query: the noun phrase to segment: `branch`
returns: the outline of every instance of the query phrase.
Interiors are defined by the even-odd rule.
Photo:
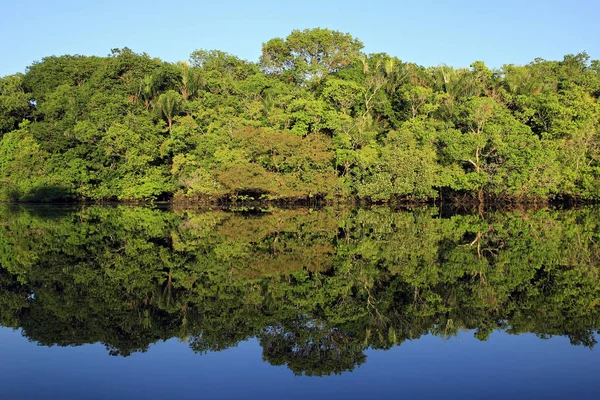
[[[478,166],[475,162],[470,159],[465,160],[469,162],[470,162],[477,170]]]

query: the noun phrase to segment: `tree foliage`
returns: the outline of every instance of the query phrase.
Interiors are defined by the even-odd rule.
[[[479,60],[466,69],[443,65],[426,68],[383,53],[364,55],[362,42],[346,33],[319,28],[294,31],[285,38],[274,38],[263,44],[260,62],[247,61],[219,50],[196,50],[188,62],[168,63],[128,49],[114,49],[108,57],[50,56],[30,66],[25,73],[0,78],[0,148],[8,152],[0,170],[0,200],[141,200],[168,199],[213,201],[239,199],[305,201],[313,198],[386,202],[398,200],[422,201],[449,197],[467,201],[540,202],[557,199],[600,200],[600,64],[584,53],[566,56],[560,62],[537,59],[525,66],[508,65],[493,71]],[[39,151],[36,164],[13,152]]]

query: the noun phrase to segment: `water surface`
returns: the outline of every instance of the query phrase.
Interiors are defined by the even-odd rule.
[[[433,208],[398,211],[389,208],[257,209],[194,211],[121,206],[55,207],[1,206],[0,211],[0,356],[0,396],[8,398],[332,398],[500,398],[511,397],[598,398],[600,391],[596,383],[600,362],[596,348],[600,318],[600,209],[592,207],[574,210],[524,210],[479,214],[449,214]]]

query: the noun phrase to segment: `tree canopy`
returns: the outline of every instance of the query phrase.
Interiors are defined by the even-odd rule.
[[[222,51],[201,49],[192,53],[189,62],[169,63],[126,48],[113,50],[107,57],[71,55],[46,57],[28,67],[25,73],[0,78],[0,201],[81,200],[85,201],[177,199],[184,201],[254,200],[309,201],[320,198],[330,202],[356,200],[376,202],[421,201],[447,197],[467,201],[538,202],[552,200],[599,201],[600,193],[600,62],[583,53],[566,56],[560,61],[535,60],[525,66],[507,65],[494,71],[478,60],[468,68],[420,66],[383,53],[364,54],[362,42],[349,34],[322,28],[292,31],[286,38],[274,38],[263,44],[260,61],[247,61]]]

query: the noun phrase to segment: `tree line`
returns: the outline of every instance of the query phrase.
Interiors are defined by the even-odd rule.
[[[227,349],[247,339],[257,338],[265,360],[275,365],[285,365],[296,374],[321,375],[345,372],[366,361],[366,349],[387,349],[428,334],[449,338],[467,329],[481,341],[497,330],[508,334],[533,333],[543,339],[552,336],[567,336],[573,345],[594,346],[600,324],[600,219],[597,209],[517,211],[444,216],[435,207],[400,213],[383,206],[371,209],[324,208],[319,210],[289,209],[202,212],[187,210],[168,211],[136,207],[104,207],[95,205],[78,209],[0,207],[0,325],[22,330],[24,336],[44,346],[71,346],[102,342],[112,355],[124,356],[149,349],[150,344],[176,337],[188,343],[191,350],[199,354]]]
[[[403,200],[420,201],[451,197],[484,203],[495,201],[526,202],[568,199],[590,201],[600,200],[600,62],[583,53],[565,56],[560,62],[537,59],[525,66],[507,65],[494,71],[478,60],[468,68],[424,67],[383,53],[364,54],[362,42],[348,34],[321,28],[293,31],[289,36],[264,42],[259,62],[250,62],[219,50],[199,50],[192,53],[188,62],[170,63],[125,48],[113,50],[107,57],[70,55],[46,57],[28,67],[25,73],[0,78],[0,201],[42,200],[157,200],[174,199],[185,201],[323,199],[329,201],[361,200],[375,202]]]

